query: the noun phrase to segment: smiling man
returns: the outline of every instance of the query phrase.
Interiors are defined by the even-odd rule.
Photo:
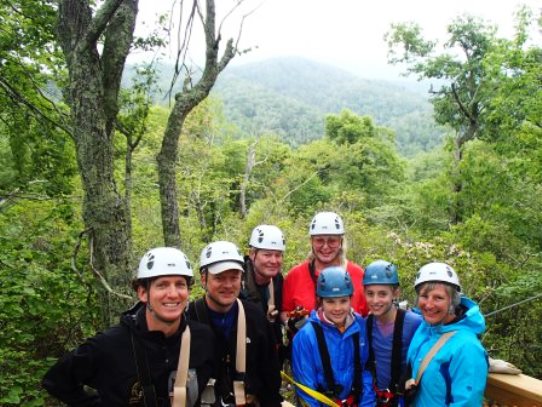
[[[170,406],[170,399],[174,392],[180,353],[185,351],[188,356],[187,391],[186,407],[199,405],[199,396],[214,370],[214,361],[212,354],[214,339],[212,332],[206,325],[184,319],[184,311],[186,307],[193,275],[190,263],[184,254],[176,248],[160,247],[148,251],[141,259],[134,285],[139,301],[134,307],[122,315],[120,324],[109,329],[89,339],[74,351],[66,355],[49,370],[43,380],[43,385],[48,392],[68,405],[138,406],[149,405],[160,407]],[[181,345],[182,338],[189,340],[189,348]],[[85,387],[93,388],[96,392],[86,392]]]
[[[204,397],[207,404],[219,407],[232,406],[241,404],[274,407],[280,406],[282,399],[279,393],[281,381],[276,346],[270,325],[260,307],[250,301],[238,300],[241,288],[244,260],[235,244],[225,241],[217,241],[206,246],[202,251],[200,258],[201,281],[206,295],[189,306],[189,318],[208,324],[216,334],[217,346],[215,358],[217,369],[213,377],[215,381],[210,383],[214,388],[213,397]]]
[[[245,272],[243,276],[242,287],[240,298],[245,299],[259,305],[271,324],[279,350],[281,365],[284,354],[284,348],[282,342],[282,325],[280,319],[282,296],[283,278],[282,274],[283,256],[285,248],[285,241],[283,233],[277,226],[263,224],[255,227],[252,232],[249,242],[249,252],[245,259]]]

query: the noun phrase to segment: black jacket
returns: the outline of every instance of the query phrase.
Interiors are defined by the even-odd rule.
[[[247,343],[245,384],[246,394],[256,396],[261,407],[277,407],[281,405],[282,398],[279,393],[281,380],[276,346],[270,325],[259,306],[242,299],[246,317]],[[233,393],[232,384],[233,380],[237,380],[235,368],[237,323],[237,314],[234,322],[232,332],[226,340],[223,339],[223,334],[216,329],[210,321],[206,301],[202,298],[190,304],[188,311],[189,319],[208,323],[213,329],[217,338],[216,343],[216,359],[217,369],[214,377],[218,380],[215,386],[217,397],[217,405],[220,405],[220,398],[227,403],[231,403],[231,397]]]
[[[239,298],[252,302],[260,306],[264,314],[267,314],[267,302],[269,294],[268,286],[260,286],[256,283],[254,275],[255,272],[252,261],[249,256],[245,256],[245,273],[243,273],[243,286]],[[283,277],[281,273],[279,273],[273,278],[274,298],[275,307],[277,313],[273,322],[270,323],[275,336],[275,340],[278,345],[282,345],[282,329],[280,317],[282,299]]]
[[[59,360],[45,375],[42,382],[43,386],[50,394],[69,405],[78,406],[144,406],[143,396],[136,366],[132,338],[141,344],[140,349],[144,349],[147,357],[151,380],[155,388],[157,406],[170,406],[168,386],[172,385],[177,367],[182,333],[188,322],[183,318],[179,331],[171,337],[167,337],[160,331],[148,331],[145,316],[145,305],[139,303],[121,316],[121,323],[87,340],[76,349]],[[191,333],[191,340],[189,370],[189,380],[194,380],[194,369],[197,380],[198,395],[202,391],[215,368],[213,356],[214,336],[209,327],[194,321],[188,321]],[[96,390],[97,395],[85,391],[83,384]],[[192,389],[196,389],[192,381]]]

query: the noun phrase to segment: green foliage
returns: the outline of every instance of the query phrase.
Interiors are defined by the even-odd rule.
[[[39,383],[45,371],[52,362],[94,330],[97,322],[96,305],[90,274],[80,278],[70,267],[70,261],[77,237],[71,202],[43,202],[21,201],[0,213],[0,286],[3,294],[0,298],[0,318],[1,322],[0,337],[0,405],[43,405],[44,399]]]
[[[432,108],[427,98],[394,83],[363,79],[339,69],[300,58],[279,58],[262,62],[227,68],[217,82],[212,94],[223,101],[225,117],[239,128],[235,137],[252,138],[264,134],[275,134],[282,141],[296,147],[320,138],[324,132],[325,117],[331,113],[338,113],[345,108],[357,114],[373,117],[374,122],[396,130],[396,142],[401,153],[411,155],[419,151],[426,151],[441,144],[444,131],[438,127],[432,117]],[[163,91],[167,88],[173,67],[161,64],[158,68],[162,77],[157,86]],[[163,98],[158,94],[154,100],[162,103]],[[130,67],[127,71],[127,77],[134,75]]]

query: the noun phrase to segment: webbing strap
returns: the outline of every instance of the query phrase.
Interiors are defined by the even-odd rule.
[[[323,367],[327,390],[326,393],[334,395],[337,399],[342,391],[336,383],[334,379],[329,352],[325,340],[323,329],[316,321],[311,321],[313,327],[316,335],[319,351]],[[352,337],[354,349],[354,375],[350,394],[352,395],[357,403],[361,398],[363,390],[362,385],[362,370],[359,343],[360,337],[357,331]]]
[[[181,345],[175,381],[173,391],[173,399],[171,405],[173,407],[185,407],[187,400],[187,390],[186,386],[187,382],[189,363],[191,335],[189,326],[187,325],[182,335],[181,341]]]
[[[316,335],[319,351],[320,356],[323,367],[324,372],[324,376],[326,383],[326,387],[329,392],[336,396],[335,386],[336,387],[331,365],[330,357],[325,340],[323,329],[320,324],[315,321],[311,321],[313,327]]]
[[[354,374],[353,381],[352,392],[354,399],[354,405],[358,406],[360,399],[361,401],[363,393],[362,376],[362,371],[360,349],[360,336],[358,331],[352,336],[354,348]]]
[[[340,405],[330,398],[323,394],[309,387],[304,385],[297,382],[283,371],[281,371],[281,377],[293,385],[297,387],[309,396],[322,403],[330,407],[337,407]]]
[[[152,383],[150,373],[146,352],[141,343],[137,340],[132,331],[131,336],[131,340],[135,358],[137,372],[140,383],[143,390],[144,403],[145,407],[158,407],[155,389]]]
[[[267,315],[270,316],[275,309],[276,308],[274,294],[274,283],[272,278],[268,286],[269,294],[268,302],[267,300],[268,311]]]
[[[373,374],[376,379],[376,367],[374,351],[372,344],[372,340],[373,336],[372,334],[374,321],[375,319],[374,314],[369,314],[366,320],[366,331],[368,340],[369,350],[369,354],[368,358],[367,365],[369,369]]]
[[[397,312],[394,325],[393,340],[391,362],[391,380],[389,386],[392,391],[395,392],[397,391],[401,375],[402,349],[402,345],[403,329],[406,312],[402,309],[398,308]]]
[[[443,334],[426,355],[423,360],[418,370],[415,383],[419,384],[422,376],[425,370],[433,358],[436,354],[442,347],[457,331],[451,331]]]
[[[235,401],[236,405],[246,405],[246,399],[244,381],[244,377],[246,370],[246,320],[244,308],[241,300],[237,299],[238,309],[237,331],[236,346],[236,371],[242,378],[242,380],[234,380],[233,382]]]
[[[402,341],[404,321],[406,314],[405,310],[399,308],[395,318],[393,336],[391,362],[391,373],[390,382],[388,386],[393,392],[397,392],[401,374]],[[369,345],[369,356],[368,363],[376,376],[376,365],[374,351],[372,344],[373,342],[373,325],[375,322],[375,318],[373,314],[368,315],[366,327]]]

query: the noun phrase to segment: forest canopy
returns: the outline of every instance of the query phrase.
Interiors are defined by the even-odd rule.
[[[315,212],[328,209],[340,213],[345,222],[349,258],[363,266],[381,257],[398,265],[404,297],[414,304],[413,280],[418,268],[431,261],[446,261],[458,271],[465,294],[477,300],[485,314],[529,298],[534,300],[489,316],[482,340],[490,355],[516,364],[526,373],[542,379],[542,325],[537,323],[542,311],[542,137],[542,47],[529,42],[530,27],[542,21],[525,8],[515,15],[517,30],[513,38],[498,37],[494,28],[474,17],[457,17],[448,26],[449,41],[439,48],[411,23],[393,25],[387,37],[391,63],[400,63],[415,76],[440,80],[429,96],[431,104],[384,121],[375,110],[341,102],[341,95],[351,102],[346,86],[353,78],[346,77],[327,107],[317,102],[330,88],[304,86],[303,102],[282,99],[278,124],[261,112],[272,109],[273,95],[259,98],[256,104],[220,99],[237,80],[221,70],[229,47],[215,37],[218,53],[208,68],[223,81],[215,93],[204,97],[184,116],[174,135],[175,155],[170,164],[176,187],[180,246],[194,263],[205,244],[218,239],[231,240],[245,250],[251,229],[260,223],[277,224],[286,234],[285,272],[309,253],[308,224]],[[38,383],[44,372],[60,355],[117,318],[119,311],[136,301],[128,285],[138,260],[147,249],[166,244],[161,171],[158,161],[175,108],[151,99],[158,80],[152,67],[140,67],[134,81],[119,82],[125,63],[108,55],[107,28],[88,5],[89,28],[103,28],[104,47],[89,48],[88,66],[111,74],[95,76],[99,103],[76,92],[75,49],[69,49],[71,28],[65,25],[63,35],[56,29],[63,7],[45,0],[29,7],[26,1],[1,1],[0,9],[4,27],[0,36],[0,147],[0,321],[0,405],[45,405],[47,398]],[[103,160],[107,183],[91,184],[84,166],[87,152]],[[80,103],[92,102],[95,121],[78,120]],[[112,20],[129,11],[120,0],[103,2],[118,7],[105,12]],[[81,133],[94,126],[104,138],[97,147]],[[98,245],[122,235],[122,254]],[[290,127],[304,129],[294,143],[279,130]],[[285,97],[296,86],[283,77],[280,92]],[[232,122],[237,113],[252,108],[239,123]],[[129,50],[139,39],[125,38],[124,46]],[[246,100],[252,100],[253,88],[245,86]],[[160,46],[151,37],[144,46]],[[196,283],[191,296],[202,295]],[[93,194],[106,203],[88,201]],[[399,149],[397,141],[400,127],[403,131]],[[93,224],[94,210],[102,217]],[[200,90],[195,86],[177,92]]]

